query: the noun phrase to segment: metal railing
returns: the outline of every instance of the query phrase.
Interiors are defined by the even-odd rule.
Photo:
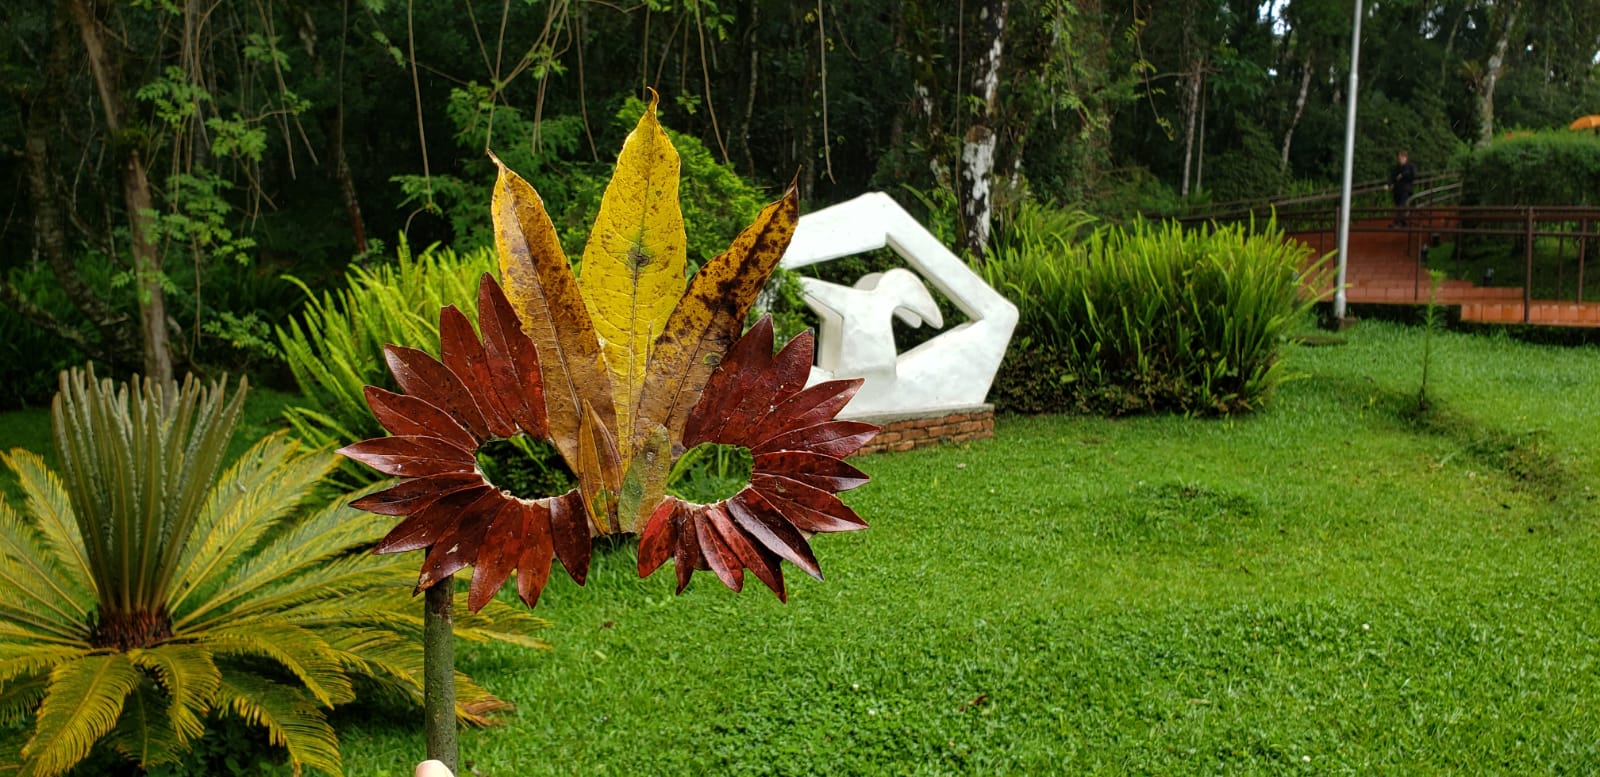
[[[1427,251],[1447,239],[1454,239],[1456,261],[1461,261],[1463,242],[1476,237],[1514,238],[1522,253],[1523,323],[1529,322],[1534,301],[1536,241],[1552,237],[1557,243],[1555,262],[1555,301],[1565,301],[1563,294],[1569,242],[1576,262],[1574,302],[1583,303],[1588,260],[1592,252],[1591,244],[1600,238],[1600,206],[1453,206],[1405,208],[1406,226],[1396,227],[1388,224],[1396,214],[1395,209],[1373,207],[1351,208],[1351,233],[1403,233],[1406,237],[1406,254],[1417,259],[1413,298],[1420,302]],[[1314,234],[1319,255],[1335,249],[1338,208],[1330,210],[1278,211],[1276,220],[1285,233],[1311,243],[1310,236]]]

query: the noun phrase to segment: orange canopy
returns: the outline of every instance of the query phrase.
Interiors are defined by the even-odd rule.
[[[1569,125],[1569,129],[1574,130],[1595,129],[1600,128],[1600,114],[1583,116],[1577,119]]]

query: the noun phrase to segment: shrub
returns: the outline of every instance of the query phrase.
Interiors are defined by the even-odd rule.
[[[1165,410],[1202,414],[1227,414],[1254,409],[1286,378],[1279,357],[1279,343],[1287,327],[1304,314],[1311,302],[1299,299],[1300,277],[1308,262],[1309,248],[1284,242],[1274,223],[1257,235],[1239,225],[1189,233],[1172,224],[1157,226],[1140,222],[1131,229],[1102,228],[1076,243],[1056,235],[1041,235],[1004,244],[980,270],[989,283],[1015,300],[1021,315],[1011,348],[996,380],[996,403],[1002,408],[1021,412],[1078,411],[1113,414]]]
[[[180,390],[136,380],[131,387],[76,371],[65,373],[51,414],[60,473],[49,471],[41,456],[18,449],[0,457],[19,481],[25,504],[20,513],[0,501],[0,655],[0,725],[31,720],[31,735],[15,756],[26,774],[62,775],[101,744],[143,768],[179,761],[215,716],[232,716],[266,731],[294,767],[339,774],[339,746],[323,710],[356,699],[355,682],[421,704],[421,612],[404,591],[415,578],[411,560],[363,553],[390,528],[339,502],[314,510],[301,510],[314,487],[333,466],[332,455],[306,452],[280,434],[262,439],[225,472],[222,459],[242,408],[243,388],[229,401],[219,383],[203,389],[191,377]],[[457,635],[542,646],[524,633],[543,622],[501,603],[457,624]],[[484,714],[506,705],[465,682],[457,714],[482,723]]]
[[[1513,134],[1461,155],[1463,203],[1470,205],[1588,205],[1600,202],[1600,138],[1590,133],[1577,133],[1562,129],[1537,133]]]

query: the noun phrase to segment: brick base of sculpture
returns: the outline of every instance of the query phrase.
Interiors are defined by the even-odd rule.
[[[903,451],[947,443],[966,442],[992,438],[994,433],[994,414],[992,405],[977,406],[901,415],[886,414],[857,417],[851,419],[865,421],[881,426],[883,430],[859,452]]]

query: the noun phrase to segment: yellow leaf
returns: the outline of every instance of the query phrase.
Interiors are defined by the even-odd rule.
[[[679,157],[655,117],[656,98],[652,93],[650,104],[624,145],[584,251],[580,287],[610,373],[621,456],[626,460],[632,457],[635,408],[644,386],[649,350],[685,290],[686,238],[678,200]]]
[[[792,183],[782,199],[768,205],[725,251],[704,265],[691,280],[687,292],[677,305],[652,350],[634,429],[634,440],[643,440],[656,425],[665,425],[673,442],[681,441],[687,420],[710,375],[739,336],[750,308],[789,245],[798,221],[798,194]]]
[[[538,195],[528,183],[495,159],[499,172],[491,206],[504,290],[538,351],[551,440],[575,474],[579,471],[579,435],[585,403],[591,403],[601,426],[613,426],[615,418],[610,382],[595,330],[560,242]]]

